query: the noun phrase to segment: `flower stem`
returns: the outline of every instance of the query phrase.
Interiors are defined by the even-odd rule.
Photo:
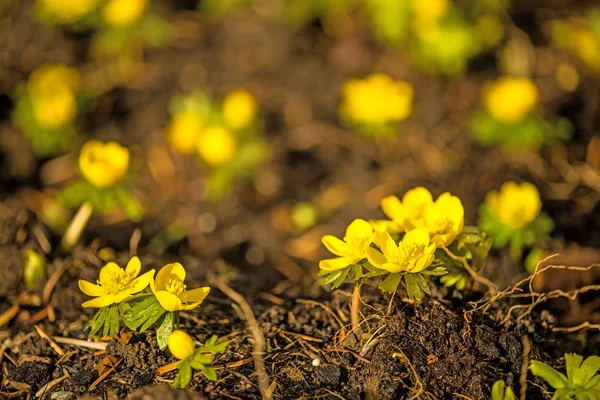
[[[352,330],[357,337],[360,337],[361,332],[360,325],[360,294],[361,290],[362,280],[359,280],[355,282],[353,293],[351,300],[351,320]]]
[[[71,222],[64,233],[62,241],[63,247],[67,248],[67,249],[72,247],[77,243],[81,236],[93,212],[93,207],[90,202],[86,201],[81,206],[73,218]]]

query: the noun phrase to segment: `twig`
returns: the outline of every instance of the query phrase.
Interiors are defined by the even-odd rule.
[[[61,263],[60,265],[48,279],[44,287],[42,294],[43,303],[48,304],[52,293],[56,285],[66,270],[67,266],[66,263]]]
[[[49,343],[51,347],[58,355],[62,356],[65,354],[61,347],[51,338],[37,325],[34,325],[34,327],[40,337],[47,340]]]
[[[109,375],[116,370],[116,369],[120,364],[123,360],[124,359],[119,359],[112,367],[112,368],[107,371],[96,379],[97,380],[93,382],[88,389],[89,392],[93,391],[96,387],[99,384]]]
[[[0,327],[2,327],[8,324],[18,313],[20,309],[20,305],[18,304],[14,304],[2,314],[0,314]]]
[[[351,300],[351,320],[352,330],[356,336],[360,342],[361,331],[360,324],[360,296],[362,281],[360,280],[355,283]]]
[[[527,377],[529,361],[529,356],[531,348],[530,342],[527,336],[525,334],[522,338],[522,343],[523,351],[521,371],[519,383],[520,383],[520,400],[526,400],[527,382]]]
[[[130,244],[130,256],[132,257],[137,255],[138,246],[140,242],[142,235],[142,231],[138,228],[136,228],[133,233],[130,239],[129,246]]]
[[[266,372],[263,356],[265,348],[265,340],[252,309],[243,296],[238,293],[228,286],[224,281],[216,279],[214,283],[217,288],[237,304],[241,309],[244,315],[254,341],[254,348],[252,354],[260,391],[263,399],[269,400],[273,397],[269,395],[269,386],[270,388],[269,378]]]
[[[69,377],[69,373],[65,370],[64,375],[49,382],[44,385],[36,392],[35,397],[39,398],[41,397],[61,382]]]
[[[5,352],[8,347],[11,343],[11,341],[10,337],[9,337],[5,339],[0,347],[0,365],[1,365],[4,355]]]
[[[87,340],[78,339],[62,337],[56,337],[56,336],[52,338],[58,343],[70,345],[102,351],[106,349],[108,343],[104,342],[94,342]]]
[[[586,321],[576,326],[568,327],[556,327],[552,328],[553,331],[558,332],[566,332],[568,333],[577,331],[585,328],[592,329],[600,330],[600,324],[593,324],[588,321]]]
[[[64,247],[68,249],[72,247],[77,243],[81,236],[93,212],[93,206],[89,201],[85,201],[81,206],[73,218],[70,224],[67,228],[63,236],[62,243]]]

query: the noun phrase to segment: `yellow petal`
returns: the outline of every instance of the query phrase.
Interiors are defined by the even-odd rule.
[[[354,236],[365,237],[370,237],[373,233],[373,229],[370,224],[366,221],[361,219],[355,219],[347,228],[345,237],[348,238]]]
[[[346,243],[332,235],[327,235],[322,238],[322,242],[327,249],[329,251],[335,255],[339,256],[343,256],[348,253],[348,247]]]
[[[380,249],[386,257],[390,258],[395,255],[398,247],[388,232],[375,232],[373,241]]]
[[[381,269],[383,269],[391,273],[397,273],[401,272],[405,270],[404,266],[394,263],[386,263],[381,266]]]
[[[102,284],[108,283],[112,281],[114,276],[120,273],[121,273],[122,269],[117,264],[113,262],[109,262],[103,267],[101,269],[99,273],[99,283]]]
[[[344,257],[340,257],[338,258],[321,260],[319,263],[319,268],[326,271],[335,271],[343,269],[349,266],[350,264]]]
[[[164,266],[157,274],[155,282],[156,290],[164,290],[169,280],[173,275],[179,278],[182,282],[185,280],[186,274],[185,270],[180,263],[172,263]]]
[[[400,200],[395,196],[388,196],[381,200],[381,207],[385,215],[392,220],[397,222],[402,223],[405,217],[405,212],[402,204]]]
[[[141,263],[140,259],[136,256],[133,256],[129,261],[126,267],[125,271],[130,278],[132,279],[138,276],[140,272],[141,268]]]
[[[372,219],[368,221],[371,225],[374,231],[388,231],[388,228],[390,224],[390,221],[386,220],[374,220]]]
[[[163,290],[159,290],[154,293],[161,306],[167,311],[173,312],[177,311],[182,310],[182,303],[180,299],[175,295],[167,291]]]
[[[189,311],[194,309],[198,307],[201,303],[202,302],[192,302],[194,303],[190,303],[184,304],[182,305],[181,310],[185,311]]]
[[[427,204],[433,202],[433,198],[430,192],[427,188],[423,187],[416,187],[406,192],[402,199],[402,203],[405,208],[407,213],[411,213],[414,208],[419,210]]]
[[[87,301],[82,304],[82,307],[87,308],[101,308],[106,307],[113,304],[115,299],[115,295],[104,295],[106,296],[97,297],[91,300]]]
[[[140,292],[146,288],[153,280],[155,271],[154,269],[150,271],[135,279],[129,284],[127,286],[124,290],[126,290],[131,294]]]
[[[201,303],[206,298],[210,291],[210,287],[203,287],[194,289],[185,292],[185,301],[188,302],[192,302]]]
[[[521,193],[524,209],[523,218],[527,223],[531,222],[536,219],[541,211],[541,202],[539,192],[537,188],[532,184],[528,182],[521,183]]]
[[[123,290],[113,295],[113,304],[117,304],[122,302],[127,301],[133,297],[129,291],[125,290]]]
[[[84,280],[78,280],[78,285],[81,291],[85,294],[89,296],[96,297],[102,296],[104,293],[104,291],[102,287],[89,282]]]
[[[435,253],[436,247],[433,243],[424,250],[422,255],[418,259],[415,263],[414,268],[411,272],[416,273],[420,272],[430,266],[433,261],[435,257]]]
[[[388,262],[387,258],[382,253],[375,249],[371,247],[369,247],[366,251],[368,261],[374,266],[378,268],[382,268],[382,265]]]
[[[429,231],[425,228],[416,228],[406,233],[400,244],[400,248],[408,250],[417,247],[423,247],[429,245]]]

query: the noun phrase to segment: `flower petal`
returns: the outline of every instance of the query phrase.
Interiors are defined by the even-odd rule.
[[[427,204],[433,202],[433,198],[429,190],[424,187],[416,187],[406,192],[402,199],[402,203],[406,210],[405,212],[409,214],[413,212],[413,210],[420,210]]]
[[[169,280],[173,275],[179,278],[182,282],[185,280],[186,274],[185,270],[180,263],[171,263],[162,267],[157,274],[155,281],[156,289],[161,290],[165,289],[167,284]]]
[[[338,238],[331,235],[327,235],[322,238],[322,242],[327,249],[329,251],[335,255],[339,256],[343,256],[348,253],[348,247],[346,243]]]
[[[78,285],[81,291],[88,296],[97,297],[104,295],[104,290],[100,285],[96,285],[90,282],[83,280],[79,280]]]
[[[396,253],[398,247],[388,232],[375,232],[373,241],[380,249],[385,256],[389,258],[393,257]]]
[[[398,264],[394,263],[386,263],[381,266],[381,269],[383,269],[391,273],[398,273],[404,271],[405,269],[404,267]]]
[[[321,260],[319,263],[319,268],[326,271],[335,271],[343,269],[349,266],[350,264],[344,257],[340,257],[338,258],[329,259]]]
[[[193,289],[185,292],[185,302],[196,302],[201,303],[206,298],[210,291],[210,287],[202,287],[200,288]]]
[[[429,232],[427,228],[416,228],[406,233],[400,244],[401,248],[409,250],[415,247],[424,247],[429,245]]]
[[[414,268],[411,272],[416,273],[420,272],[430,266],[433,261],[435,257],[434,253],[435,253],[436,248],[435,244],[431,244],[426,248],[416,262]]]
[[[153,280],[155,270],[153,269],[149,271],[135,279],[122,290],[124,290],[131,294],[137,293],[145,289]]]
[[[370,224],[366,221],[362,219],[356,219],[347,227],[346,231],[345,238],[349,238],[353,236],[364,237],[370,237],[373,233],[373,229]],[[346,242],[349,241],[345,239]]]
[[[182,310],[182,303],[180,299],[175,295],[167,291],[160,290],[155,292],[155,295],[161,306],[167,311],[173,312],[177,311]]]
[[[113,262],[109,262],[104,266],[101,269],[99,273],[99,283],[102,284],[108,283],[112,281],[114,276],[119,273],[123,269],[117,265],[117,264]]]
[[[403,206],[399,198],[395,196],[388,196],[382,199],[380,204],[383,211],[386,216],[392,220],[397,222],[402,223],[405,217],[405,211]]]
[[[114,304],[115,296],[110,294],[109,295],[101,296],[85,302],[82,305],[82,307],[87,308],[102,308]]]
[[[378,268],[382,268],[381,266],[389,261],[387,259],[382,253],[375,249],[371,247],[369,247],[366,251],[368,261],[374,266]]]
[[[194,303],[189,303],[182,305],[181,310],[188,311],[192,310],[199,306],[202,302],[192,302]]]
[[[136,256],[133,256],[129,261],[126,267],[125,271],[127,274],[132,280],[139,275],[141,268],[141,263],[140,259]]]

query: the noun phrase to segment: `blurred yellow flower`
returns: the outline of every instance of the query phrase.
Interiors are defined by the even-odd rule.
[[[114,185],[121,181],[128,170],[130,154],[128,149],[113,141],[104,143],[97,140],[90,140],[83,145],[80,152],[79,161],[79,167],[84,178],[93,185],[100,189],[106,188]]]
[[[422,39],[430,41],[436,40],[440,32],[439,25],[440,21],[446,14],[449,7],[449,3],[448,0],[413,0],[411,3],[412,10],[414,15],[414,19],[412,24],[414,30]]]
[[[65,90],[57,90],[51,93],[42,94],[34,98],[30,98],[34,117],[39,126],[50,129],[56,129],[69,123],[75,118],[77,109],[75,96],[71,91]]]
[[[166,129],[167,139],[170,146],[178,152],[184,154],[192,154],[196,148],[196,143],[204,124],[203,119],[199,113],[194,111],[184,111],[174,115]]]
[[[188,358],[194,354],[195,346],[194,340],[190,335],[185,332],[181,330],[175,330],[168,336],[168,347],[172,355],[180,360],[184,360]]]
[[[51,21],[60,24],[70,24],[76,22],[86,15],[92,13],[96,8],[100,2],[100,0],[79,0],[75,1],[71,0],[36,0],[36,7],[42,16],[48,17]]]
[[[489,82],[485,84],[482,90],[483,103],[487,111],[497,120],[504,123],[511,124],[517,123],[530,113],[537,104],[539,99],[538,89],[530,79],[523,77],[518,77],[504,76],[493,82]]]
[[[435,244],[430,244],[429,233],[426,228],[418,228],[408,231],[398,246],[394,241],[390,235],[386,232],[379,231],[374,233],[374,243],[381,249],[379,250],[369,246],[366,250],[368,261],[374,266],[392,273],[398,273],[402,272],[411,273],[417,273],[422,271],[431,265],[436,255],[434,255],[436,248]]]
[[[244,90],[235,90],[228,93],[223,100],[222,111],[225,122],[228,126],[235,130],[243,129],[250,125],[254,121],[257,110],[257,104],[255,98],[248,92]]]
[[[43,94],[57,90],[68,90],[76,93],[81,88],[81,79],[77,70],[71,67],[61,64],[44,64],[32,72],[28,80],[28,89],[30,96],[35,97],[40,94]]]
[[[123,269],[113,262],[108,263],[99,271],[99,277],[96,284],[83,280],[78,281],[79,288],[85,294],[96,298],[83,303],[82,306],[86,308],[101,308],[122,302],[130,298],[130,296],[141,291],[147,287],[152,281],[155,271],[152,270],[138,277],[141,267],[141,263],[138,257],[132,257],[128,263],[125,269]]]
[[[214,166],[218,166],[227,163],[234,157],[237,146],[236,140],[230,132],[222,127],[215,126],[211,126],[202,130],[196,142],[196,150],[198,154],[207,165]]]
[[[331,259],[321,260],[318,267],[323,270],[330,271],[340,270],[357,263],[366,257],[366,251],[371,242],[373,234],[373,230],[371,226],[367,221],[360,219],[355,219],[347,228],[343,241],[331,235],[327,235],[322,238],[322,243],[330,252],[339,257]]]
[[[412,111],[413,89],[411,85],[403,81],[396,81],[384,74],[373,74],[363,79],[351,79],[344,84],[342,90],[342,103],[340,107],[341,113],[356,123],[378,124],[401,121],[407,118]]]
[[[506,226],[515,229],[519,229],[527,225],[535,220],[541,212],[541,201],[538,190],[533,184],[526,182],[520,184],[510,181],[503,184],[499,192],[495,190],[489,192],[486,196],[485,203],[491,214]]]
[[[147,6],[148,0],[108,0],[108,1],[103,10],[103,20],[109,25],[117,28],[127,26],[137,22]]]
[[[425,227],[428,229],[431,239],[431,243],[438,247],[449,246],[459,233],[462,232],[464,225],[464,208],[459,198],[446,192],[440,195],[435,202],[426,205],[423,212],[423,219]]]
[[[155,280],[150,282],[150,286],[154,294],[162,307],[169,312],[174,312],[184,310],[191,310],[199,306],[210,292],[210,287],[204,287],[188,290],[184,282],[186,275],[186,271],[180,263],[173,263],[165,265],[158,273]]]

